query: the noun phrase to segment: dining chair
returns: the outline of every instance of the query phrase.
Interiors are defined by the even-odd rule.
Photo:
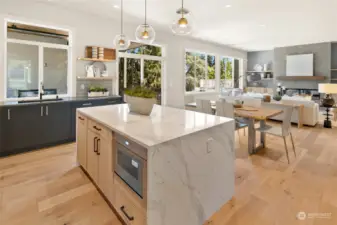
[[[233,118],[235,121],[235,130],[239,132],[238,133],[239,140],[240,142],[240,137],[239,130],[244,128],[248,127],[248,124],[242,123],[236,120],[234,114],[234,107],[232,103],[229,103],[225,101],[217,101],[216,104],[216,115],[219,116],[230,118]]]
[[[293,137],[291,131],[291,118],[293,110],[293,107],[291,106],[285,106],[283,112],[283,122],[281,127],[279,126],[273,126],[267,125],[263,127],[256,128],[256,130],[261,132],[262,133],[270,134],[276,136],[282,137],[284,142],[286,152],[288,163],[289,165],[290,163],[288,151],[286,140],[286,137],[290,136],[295,157],[296,157],[296,152]]]
[[[211,107],[211,102],[210,100],[200,99],[196,99],[196,103],[197,111],[200,112],[208,114],[213,114],[212,105]]]
[[[247,98],[243,99],[244,104],[243,102],[244,107],[245,106],[249,106],[252,107],[259,108],[261,107],[262,101],[261,99]]]

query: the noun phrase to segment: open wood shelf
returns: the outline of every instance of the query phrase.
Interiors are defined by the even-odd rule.
[[[101,62],[113,62],[116,60],[105,59],[101,59],[87,58],[78,58],[78,60],[86,61]]]
[[[247,73],[273,73],[273,71],[247,71]]]
[[[111,80],[114,78],[111,76],[107,76],[109,77],[77,77],[77,80]]]
[[[337,69],[331,69],[331,71],[337,71]]]
[[[310,81],[321,80],[325,80],[325,76],[280,76],[275,78],[278,80],[286,80],[284,81],[291,80],[295,81],[298,80],[296,81],[305,80]]]

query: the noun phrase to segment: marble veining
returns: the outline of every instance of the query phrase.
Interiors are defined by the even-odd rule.
[[[234,192],[234,121],[233,123],[220,125],[151,147],[148,154],[148,225],[202,225],[233,196]]]
[[[180,137],[214,126],[226,123],[230,123],[232,119],[190,111],[168,107],[166,107],[155,105],[150,116],[144,116],[130,113],[129,108],[127,104],[120,104],[118,105],[113,105],[78,109],[78,111],[115,131],[120,133],[132,139],[145,147],[149,147]]]

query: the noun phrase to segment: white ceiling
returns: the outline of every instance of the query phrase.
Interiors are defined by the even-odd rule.
[[[193,37],[246,50],[266,50],[278,47],[328,41],[337,41],[337,0],[185,0],[185,7],[189,9],[193,15],[195,28],[192,35]],[[78,10],[103,16],[117,18],[119,11],[114,5],[120,5],[120,0],[37,0],[48,2],[51,4],[58,4],[73,10]],[[169,25],[175,17],[175,10],[181,6],[181,0],[148,0],[148,17],[151,22],[156,24],[169,31]],[[125,12],[129,17],[143,19],[144,13],[144,0],[124,0],[124,4]],[[225,7],[228,5],[232,7]]]

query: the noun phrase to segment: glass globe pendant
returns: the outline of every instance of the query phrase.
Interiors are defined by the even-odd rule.
[[[116,49],[121,50],[127,50],[130,45],[130,41],[128,37],[124,34],[123,29],[124,24],[123,23],[123,0],[121,0],[121,34],[116,36],[114,40],[114,45]]]
[[[192,31],[192,21],[191,14],[188,10],[184,8],[184,0],[182,0],[182,7],[176,11],[177,17],[178,18],[174,20],[171,26],[171,29],[174,34],[181,35],[187,35],[191,33]]]
[[[145,20],[144,24],[139,25],[136,30],[135,34],[136,38],[136,40],[142,43],[151,44],[155,39],[155,35],[156,35],[155,31],[152,26],[147,23],[147,0],[145,0]]]

